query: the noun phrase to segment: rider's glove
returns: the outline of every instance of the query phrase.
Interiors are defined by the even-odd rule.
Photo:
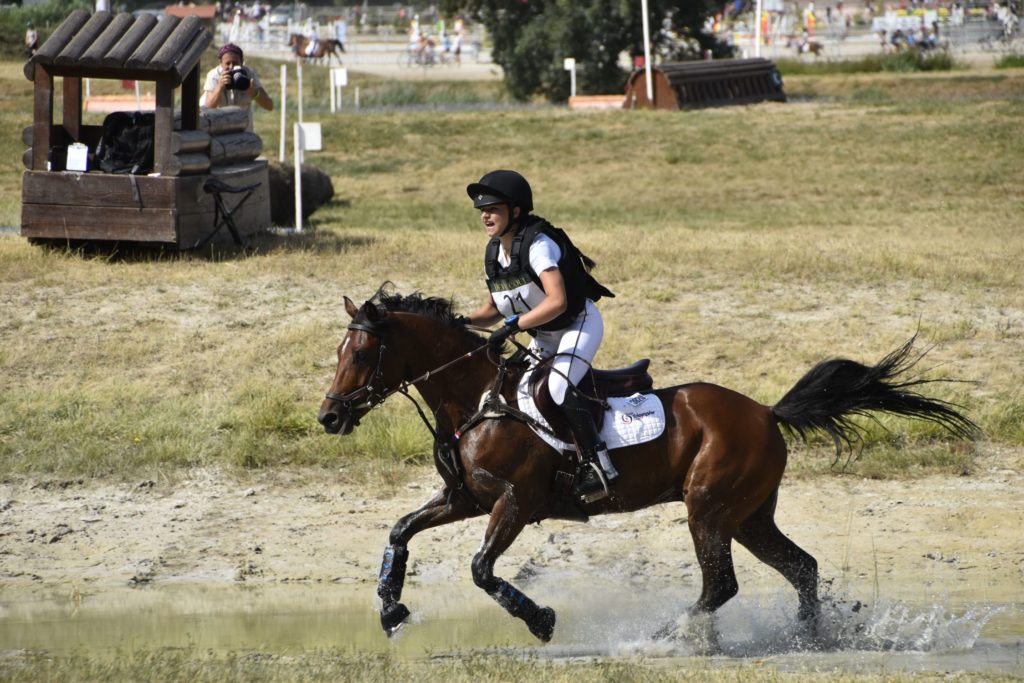
[[[493,349],[500,350],[503,346],[507,338],[520,331],[518,320],[518,315],[514,315],[506,318],[503,325],[491,333],[488,339],[488,343]]]

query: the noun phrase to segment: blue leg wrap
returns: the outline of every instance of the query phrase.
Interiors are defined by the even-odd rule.
[[[526,619],[538,611],[538,606],[533,601],[520,591],[502,579],[498,579],[494,590],[488,592],[500,605],[514,617]]]
[[[406,565],[409,553],[405,546],[393,546],[389,545],[385,550],[379,578],[377,594],[386,604],[400,600],[406,573]]]

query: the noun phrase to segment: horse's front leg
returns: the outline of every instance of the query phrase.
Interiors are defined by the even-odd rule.
[[[379,580],[377,592],[382,601],[381,616],[381,626],[389,636],[393,635],[410,614],[408,608],[400,602],[405,579],[408,555],[407,545],[413,536],[424,530],[483,514],[459,496],[454,496],[448,505],[448,490],[446,486],[421,508],[402,517],[390,531],[389,544],[385,550]]]
[[[496,560],[512,543],[524,527],[528,516],[517,504],[512,486],[507,486],[506,493],[499,498],[492,510],[490,520],[481,549],[475,556],[472,563],[472,573],[475,585],[483,589],[511,615],[524,621],[532,634],[545,643],[552,638],[556,616],[554,610],[549,607],[540,607],[523,593],[502,578],[494,576],[493,570]]]

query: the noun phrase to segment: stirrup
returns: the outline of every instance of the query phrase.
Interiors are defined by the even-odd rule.
[[[591,503],[609,496],[610,494],[608,478],[596,462],[588,462],[583,466],[590,469],[585,469],[579,480],[574,488],[574,494],[586,503]],[[589,473],[593,473],[593,477],[588,478]]]

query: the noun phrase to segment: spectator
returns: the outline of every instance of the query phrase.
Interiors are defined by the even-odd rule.
[[[219,64],[208,72],[204,87],[204,94],[201,104],[203,108],[215,108],[225,106],[239,106],[250,110],[249,129],[252,130],[252,120],[251,105],[254,100],[262,109],[273,111],[273,102],[263,87],[255,71],[251,68],[244,65],[243,51],[236,45],[229,43],[220,48],[218,54]]]
[[[38,48],[38,35],[32,22],[28,22],[24,40],[26,53],[28,57],[33,56]]]

